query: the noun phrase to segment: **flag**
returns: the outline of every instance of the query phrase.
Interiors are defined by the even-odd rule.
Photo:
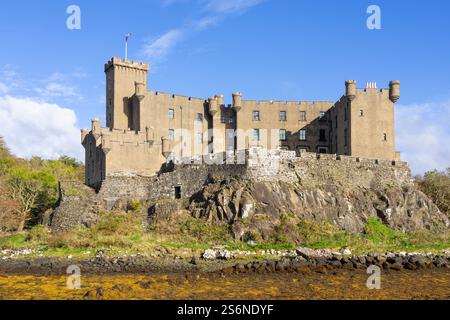
[[[132,35],[132,33],[127,33],[125,36],[126,42],[128,42],[128,40]]]

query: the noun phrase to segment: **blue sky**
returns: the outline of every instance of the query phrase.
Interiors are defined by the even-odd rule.
[[[368,81],[376,81],[379,87],[386,87],[390,80],[399,79],[402,83],[402,96],[397,109],[397,145],[405,160],[410,162],[416,174],[434,168],[442,169],[450,166],[450,58],[450,2],[445,0],[423,1],[407,1],[257,0],[133,0],[126,1],[57,0],[3,2],[0,6],[0,31],[2,38],[0,57],[0,134],[4,135],[11,149],[22,156],[39,155],[45,157],[55,157],[64,153],[83,159],[78,129],[90,126],[90,119],[97,116],[104,120],[104,82],[103,65],[111,56],[124,56],[124,34],[133,32],[129,48],[129,58],[151,63],[149,87],[153,90],[206,98],[216,93],[223,93],[229,102],[231,92],[242,91],[245,99],[312,100],[336,100],[343,94],[345,79],[356,79],[361,88]],[[81,30],[70,30],[66,28],[67,7],[73,4],[81,8]],[[373,4],[381,8],[381,30],[369,30],[366,26],[368,6]]]

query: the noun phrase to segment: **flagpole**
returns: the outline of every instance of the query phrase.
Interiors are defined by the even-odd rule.
[[[129,34],[128,32],[125,36],[125,61],[128,60],[128,40],[132,35],[131,31]]]

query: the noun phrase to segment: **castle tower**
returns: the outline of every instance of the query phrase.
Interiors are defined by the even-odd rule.
[[[119,58],[113,58],[105,65],[106,81],[106,126],[110,128],[123,129],[125,130],[133,127],[133,114],[131,97],[139,91],[139,99],[142,99],[146,87],[149,68],[148,64],[133,62],[127,60],[123,61]]]

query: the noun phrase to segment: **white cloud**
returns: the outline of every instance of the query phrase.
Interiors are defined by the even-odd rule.
[[[2,94],[6,93],[10,90],[9,87],[5,84],[1,82],[0,83],[0,94]]]
[[[62,155],[69,155],[81,160],[83,159],[82,147],[80,143],[80,135],[79,130],[76,125],[77,120],[74,111],[57,105],[26,98],[18,98],[10,96],[0,96],[0,134],[4,137],[7,144],[13,153],[20,157],[28,158],[32,156],[39,156],[45,158],[57,158]]]
[[[437,169],[440,170],[450,167],[450,101],[442,103],[430,103],[411,105],[397,105],[396,110],[397,147],[402,154],[402,158],[410,163],[414,174],[421,174],[429,170]]]
[[[179,28],[173,29],[153,40],[145,44],[140,51],[140,55],[146,57],[153,64],[164,59],[167,55],[171,53],[174,47],[186,37],[186,36],[195,31],[200,31],[216,25],[219,23],[228,15],[236,13],[241,13],[254,6],[255,6],[266,0],[197,0],[194,2],[201,6],[200,12],[201,10],[203,16]],[[161,0],[162,7],[185,2],[190,0]]]
[[[63,97],[67,98],[68,97],[74,97],[80,99],[81,99],[81,96],[73,86],[67,85],[63,83],[53,82],[49,82],[42,88],[36,88],[34,89],[36,93],[45,98]]]
[[[181,29],[173,29],[160,36],[154,40],[144,45],[142,49],[142,54],[149,58],[153,62],[161,60],[165,58],[172,50],[176,45],[179,42],[183,39],[184,35],[184,31]]]
[[[226,14],[238,12],[242,12],[250,8],[259,4],[265,0],[205,0],[205,10],[212,11],[218,13]]]

